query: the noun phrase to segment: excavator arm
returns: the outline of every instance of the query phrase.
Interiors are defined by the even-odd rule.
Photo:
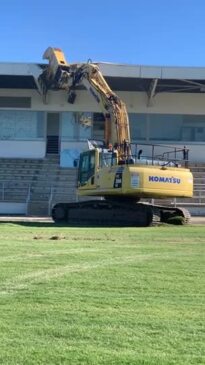
[[[89,62],[80,65],[76,64],[68,64],[61,49],[49,47],[45,52],[43,57],[49,60],[48,66],[40,76],[40,81],[44,95],[45,95],[48,89],[65,89],[68,93],[68,101],[72,103],[74,102],[76,95],[75,90],[77,86],[83,85],[90,93],[98,104],[105,117],[105,143],[108,147],[109,143],[110,143],[118,149],[119,158],[126,159],[130,158],[131,154],[130,143],[130,135],[128,114],[124,103],[110,88],[97,65]]]

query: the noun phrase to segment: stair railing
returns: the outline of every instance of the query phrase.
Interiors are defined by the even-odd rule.
[[[51,213],[52,205],[53,195],[54,189],[52,185],[50,188],[50,193],[48,203],[48,214],[50,217]]]
[[[28,216],[28,208],[31,197],[31,186],[29,182],[28,188],[28,192],[26,200],[26,216]]]

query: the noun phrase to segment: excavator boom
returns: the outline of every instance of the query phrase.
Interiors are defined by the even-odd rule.
[[[131,151],[129,147],[130,141],[129,121],[126,107],[124,103],[110,88],[96,64],[86,63],[80,65],[74,64],[68,64],[62,51],[58,48],[53,48],[49,47],[44,53],[43,58],[50,60],[48,66],[40,77],[41,82],[48,87],[43,89],[46,90],[50,87],[57,89],[65,89],[68,93],[68,100],[74,103],[75,95],[75,88],[80,85],[83,85],[90,93],[98,104],[104,115],[105,119],[105,145],[108,146],[109,144],[116,145],[119,154],[121,158],[127,158],[131,155]]]

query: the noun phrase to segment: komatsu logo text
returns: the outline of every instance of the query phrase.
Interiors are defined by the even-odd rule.
[[[153,176],[149,176],[149,182],[169,183],[174,184],[179,184],[181,183],[181,179],[176,177],[169,177]]]

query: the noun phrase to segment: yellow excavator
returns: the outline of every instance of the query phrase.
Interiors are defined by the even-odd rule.
[[[77,88],[82,85],[93,97],[99,106],[99,110],[104,114],[105,124],[105,134],[103,144],[96,141],[90,141],[88,150],[80,154],[78,170],[78,182],[77,191],[79,196],[91,196],[91,200],[72,203],[58,203],[52,209],[52,217],[55,222],[66,222],[73,224],[115,226],[147,226],[161,222],[179,222],[188,223],[190,218],[189,212],[181,207],[155,205],[139,202],[141,198],[164,199],[178,197],[193,197],[193,175],[187,167],[188,153],[186,149],[173,148],[155,156],[154,151],[159,151],[159,146],[150,146],[151,152],[149,156],[142,156],[142,149],[131,143],[127,109],[124,103],[110,88],[97,65],[89,62],[81,64],[69,64],[66,60],[63,52],[58,48],[49,47],[45,52],[43,58],[49,61],[39,78],[42,92],[45,98],[48,90],[65,90],[68,94],[68,103],[74,103],[77,93]]]

